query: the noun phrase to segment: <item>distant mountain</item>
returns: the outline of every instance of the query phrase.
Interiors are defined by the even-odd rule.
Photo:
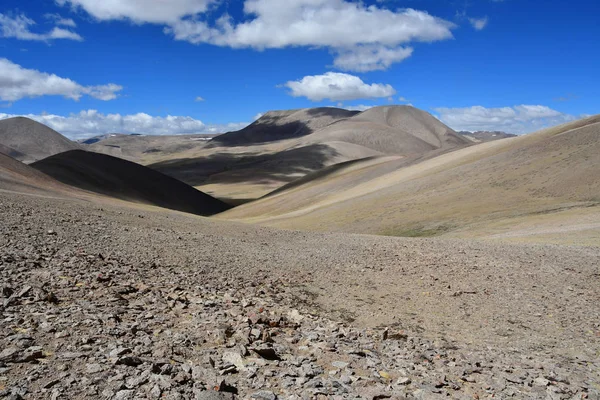
[[[79,150],[75,150],[61,153],[33,163],[32,167],[67,185],[128,201],[154,205],[160,207],[206,216],[215,214],[231,208],[226,204],[182,182],[149,168],[112,156]]]
[[[359,112],[330,107],[322,107],[320,108],[314,108],[287,110],[269,111],[263,115],[253,123],[246,127],[238,131],[230,132],[217,136],[210,141],[209,145],[214,146],[244,146],[301,137],[314,132],[341,119],[350,118]]]
[[[88,145],[94,144],[112,137],[123,136],[128,136],[130,135],[115,133],[108,133],[110,134],[106,134],[94,136],[86,139],[83,139],[77,140],[77,143]],[[133,134],[131,135],[140,136],[137,134]]]
[[[358,145],[384,154],[405,155],[421,155],[432,151],[447,150],[465,146],[471,143],[430,114],[426,112],[411,106],[382,106],[372,108],[347,118],[328,125],[307,136],[303,137],[300,142],[309,144],[337,141]]]
[[[224,199],[242,198],[246,200],[262,196],[308,174],[338,163],[372,157],[391,156],[403,158],[407,164],[460,148],[472,145],[472,141],[460,135],[427,112],[408,106],[382,106],[360,112],[328,107],[268,112],[248,127],[215,137],[204,146],[169,155],[158,153],[151,155],[158,161],[146,165]],[[149,154],[142,160],[150,160]]]
[[[478,131],[474,132],[466,131],[461,131],[457,133],[465,137],[474,142],[487,142],[512,137],[516,137],[517,135],[500,131]]]
[[[471,235],[475,232],[483,236],[496,237],[502,232],[507,234],[519,230],[526,235],[534,233],[542,235],[555,233],[569,234],[568,226],[578,225],[577,230],[599,228],[600,203],[600,115],[506,140],[496,140],[483,145],[470,146],[410,164],[405,163],[407,158],[381,157],[357,161],[324,169],[284,186],[279,191],[221,214],[219,218],[256,223],[282,228],[407,236]]]
[[[17,117],[1,120],[0,121],[0,152],[6,154],[23,162],[30,163],[65,151],[81,149],[80,145],[68,139],[59,133],[48,127],[40,123],[24,117]]]
[[[123,134],[116,133],[101,135],[79,141],[86,150],[109,155],[116,157],[143,164],[148,155],[152,155],[168,158],[171,154],[175,155],[194,148],[204,147],[209,140],[217,135],[213,134],[164,135]]]

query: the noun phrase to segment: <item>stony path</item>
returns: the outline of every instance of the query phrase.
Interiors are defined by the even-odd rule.
[[[393,268],[418,269],[420,285],[431,287],[423,311],[457,300],[480,316],[471,301],[483,301],[469,290],[482,291],[480,281],[464,282],[457,265],[474,259],[470,244],[463,249],[449,249],[443,260],[432,251],[445,244],[416,241],[413,247],[399,251],[412,242],[352,235],[315,235],[220,223],[174,213],[162,214],[152,211],[4,194],[0,199],[0,302],[0,397],[19,399],[137,399],[290,399],[481,398],[596,399],[600,397],[600,320],[596,293],[587,293],[597,282],[597,249],[545,249],[541,264],[576,269],[581,272],[565,275],[563,284],[573,303],[586,309],[571,310],[564,297],[548,292],[552,287],[543,274],[529,284],[531,295],[514,285],[513,309],[506,311],[516,322],[502,328],[513,333],[496,340],[473,319],[454,324],[464,331],[464,337],[447,338],[424,316],[408,323],[377,312],[390,298],[357,307],[350,296],[365,290],[364,279],[380,291]],[[559,346],[543,335],[542,327],[524,326],[529,320],[518,312],[541,293],[556,299],[546,301],[552,311],[564,307],[569,314],[547,330],[571,322],[574,326],[555,330],[563,345]],[[541,258],[534,245],[497,260],[500,267],[517,257],[526,267],[526,253],[532,260]],[[457,275],[456,282],[449,273],[431,279],[427,266],[435,260]],[[357,321],[326,308],[344,305]],[[474,248],[502,253],[502,246],[472,244]],[[403,260],[397,266],[383,263],[398,252]],[[588,265],[583,268],[564,264],[563,256]],[[299,253],[291,253],[288,244],[296,242]],[[410,279],[410,273],[392,279]],[[466,259],[454,258],[463,250]],[[422,255],[422,264],[411,258]],[[528,332],[535,340],[524,341]],[[351,273],[356,284],[348,285]],[[371,320],[360,313],[373,313]],[[472,333],[463,327],[472,323]],[[473,332],[484,336],[477,341]]]

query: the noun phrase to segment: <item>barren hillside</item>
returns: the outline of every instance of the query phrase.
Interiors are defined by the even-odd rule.
[[[508,231],[511,224],[522,224],[523,235],[559,235],[569,229],[582,229],[591,240],[597,240],[600,227],[600,122],[600,116],[591,118],[520,137],[482,144],[446,154],[406,167],[398,159],[375,165],[354,165],[348,170],[339,170],[329,176],[320,174],[313,181],[306,177],[304,183],[250,204],[239,207],[219,217],[254,222],[279,227],[372,233],[405,236],[464,235],[498,235]],[[536,229],[527,233],[527,227]]]
[[[221,135],[211,140],[206,148],[184,151],[173,157],[164,158],[149,166],[221,198],[244,200],[256,199],[282,186],[308,174],[338,163],[386,154],[406,157],[413,161],[467,146],[472,143],[463,138],[429,114],[408,106],[377,107],[360,113],[332,108],[324,108],[269,112],[244,130]]]
[[[8,148],[13,150],[11,156],[21,161],[28,163],[32,162],[66,151],[80,149],[80,145],[68,139],[45,125],[24,117],[17,117],[0,120],[0,145],[5,146],[0,148],[0,152],[5,152]]]
[[[128,161],[102,154],[77,150],[63,153],[35,162],[32,166],[59,181],[71,186],[124,200],[154,205],[165,208],[203,215],[210,215],[227,210],[229,208],[226,204],[175,179],[143,166]]]

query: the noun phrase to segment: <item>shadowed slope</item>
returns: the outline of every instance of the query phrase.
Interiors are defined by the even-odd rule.
[[[520,137],[486,143],[449,153],[400,169],[402,161],[395,160],[358,170],[338,171],[329,177],[323,177],[225,213],[221,217],[255,222],[282,227],[413,236],[447,235],[500,234],[508,229],[500,221],[520,222],[524,224],[533,216],[539,217],[554,213],[568,212],[563,219],[552,222],[554,228],[561,223],[566,227],[575,209],[584,214],[587,226],[600,229],[600,116]]]
[[[68,185],[99,193],[124,200],[154,205],[165,208],[202,215],[210,215],[224,211],[229,208],[226,204],[175,179],[146,167],[124,160],[106,155],[77,150],[62,153],[31,164],[37,169]]]
[[[300,137],[311,133],[339,120],[351,117],[357,114],[358,112],[329,107],[323,107],[317,108],[293,110],[271,111],[266,113],[253,123],[247,127],[238,131],[226,133],[218,136],[210,141],[210,146],[240,146],[263,143],[294,138]]]
[[[26,155],[16,150],[4,145],[0,143],[0,154],[2,154],[10,157],[14,159],[21,159],[26,158]]]
[[[0,144],[17,152],[15,158],[21,161],[28,163],[42,159],[52,155],[71,150],[81,149],[80,145],[68,139],[52,129],[40,123],[24,117],[17,117],[0,120]],[[4,152],[1,147],[0,152]]]
[[[91,193],[64,184],[41,172],[31,166],[0,153],[0,190],[8,191],[27,194],[66,198],[68,197],[89,198]]]
[[[361,113],[333,108],[322,108],[269,112],[247,128],[219,136],[210,141],[206,148],[180,153],[178,158],[161,160],[149,166],[185,182],[215,196],[226,199],[256,199],[296,179],[334,164],[387,154],[405,157],[413,161],[470,145],[470,141],[459,136],[451,129],[426,112],[407,106],[376,107]]]

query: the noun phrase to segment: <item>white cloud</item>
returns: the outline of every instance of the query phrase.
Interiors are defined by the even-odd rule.
[[[52,21],[57,25],[60,25],[69,27],[74,28],[77,26],[74,20],[69,18],[63,18],[61,15],[48,13],[49,14],[45,14],[45,18]]]
[[[476,106],[463,108],[436,108],[435,110],[439,115],[440,120],[456,130],[477,131],[483,130],[494,131],[505,131],[511,133],[527,133],[566,122],[578,119],[580,117],[560,112],[543,105],[518,105],[518,106],[495,108],[488,108],[480,106]]]
[[[482,30],[487,26],[488,22],[488,16],[481,18],[469,18],[469,21],[475,30]]]
[[[163,23],[163,24],[175,22],[185,16],[193,15],[204,12],[210,4],[216,3],[216,0],[55,0],[60,5],[70,5],[74,8],[80,7],[98,20],[111,20],[128,19],[136,23]]]
[[[21,40],[44,41],[48,41],[58,39],[66,39],[79,41],[83,41],[83,38],[78,34],[65,28],[54,27],[51,31],[44,33],[36,33],[31,31],[30,28],[37,23],[22,14],[12,17],[8,15],[0,13],[0,33],[2,37],[9,38],[15,38]]]
[[[247,123],[235,123],[216,125],[206,125],[201,121],[188,116],[168,116],[164,117],[152,116],[145,113],[139,113],[130,115],[112,114],[104,114],[94,110],[85,110],[78,113],[65,116],[49,114],[35,115],[31,114],[23,116],[40,122],[73,139],[77,139],[109,133],[133,133],[153,135],[165,135],[207,133],[218,133],[240,129],[248,125]],[[15,115],[0,113],[0,119],[15,117]]]
[[[255,121],[261,118],[264,114],[265,113],[260,112],[262,113],[258,113],[254,116],[253,121]]]
[[[196,102],[203,102],[206,100],[203,97],[199,96],[198,95],[195,99]]]
[[[83,86],[70,79],[32,69],[26,69],[4,58],[0,58],[0,100],[7,101],[16,101],[27,97],[31,98],[43,96],[49,96],[56,95],[75,100],[79,100],[84,94],[102,100],[111,100],[117,98],[117,92],[123,89],[121,86],[111,83],[105,85],[89,86]]]
[[[371,108],[376,107],[375,105],[364,105],[360,104],[362,105],[356,105],[340,107],[351,111],[362,111],[360,112],[367,110]]]
[[[359,77],[343,73],[328,72],[322,75],[306,76],[300,80],[296,81],[290,81],[282,85],[290,89],[290,94],[294,97],[305,97],[313,101],[320,101],[324,99],[329,99],[332,101],[344,101],[365,98],[382,98],[394,95],[396,91],[390,84],[368,84],[362,81]]]
[[[401,61],[410,56],[413,50],[405,45],[414,42],[433,42],[452,38],[453,23],[433,16],[425,12],[412,9],[391,10],[380,6],[345,0],[244,0],[244,19],[235,22],[227,13],[215,18],[205,13],[218,0],[146,0],[56,0],[60,4],[67,4],[80,7],[99,20],[128,19],[137,23],[155,23],[165,25],[165,32],[172,35],[177,40],[187,41],[195,44],[204,43],[233,48],[252,48],[260,50],[268,48],[283,48],[296,46],[329,49],[334,55],[334,65],[340,69],[361,72],[388,68],[392,64]]]
[[[389,68],[394,63],[400,62],[412,55],[413,49],[409,47],[400,47],[392,48],[376,45],[369,46],[357,46],[351,49],[340,50],[336,50],[336,56],[334,62],[334,66],[342,70],[365,72],[376,70],[384,70]]]

